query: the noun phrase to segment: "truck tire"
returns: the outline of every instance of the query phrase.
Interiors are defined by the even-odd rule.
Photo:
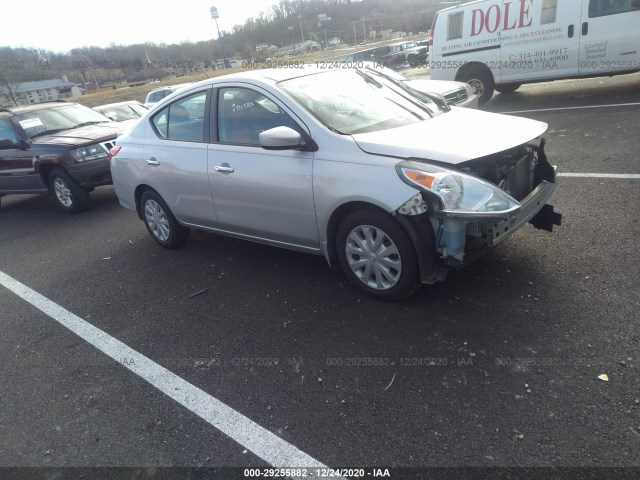
[[[479,105],[484,105],[490,100],[493,95],[495,86],[492,76],[488,71],[477,69],[465,71],[459,75],[458,80],[467,83],[472,86],[472,87],[478,96],[478,101]]]
[[[503,84],[495,85],[495,90],[502,94],[509,94],[514,92],[522,85],[519,83],[506,83],[508,84]]]
[[[51,171],[48,179],[50,191],[59,208],[67,213],[73,214],[78,213],[86,209],[89,203],[89,195],[87,191],[61,167],[57,167]]]

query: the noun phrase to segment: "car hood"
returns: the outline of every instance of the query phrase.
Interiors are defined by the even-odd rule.
[[[131,125],[126,125],[127,122],[106,122],[104,123],[73,129],[67,130],[50,135],[39,136],[34,139],[34,143],[39,144],[79,145],[85,145],[91,143],[103,142],[108,140],[112,140],[122,133],[128,130]]]
[[[422,92],[431,93],[435,93],[443,95],[465,87],[463,84],[457,84],[451,81],[431,80],[409,80],[404,83],[409,87]]]
[[[401,158],[425,159],[454,165],[512,148],[534,139],[546,131],[548,124],[520,117],[497,114],[451,106],[451,111],[431,119],[406,126],[387,130],[351,135],[359,147],[367,153]]]

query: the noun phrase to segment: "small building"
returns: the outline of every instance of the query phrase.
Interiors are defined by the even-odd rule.
[[[14,106],[13,95],[20,106],[58,100],[82,95],[82,90],[77,84],[61,79],[50,79],[46,80],[32,81],[17,83],[10,86],[0,86],[0,105],[5,107]]]

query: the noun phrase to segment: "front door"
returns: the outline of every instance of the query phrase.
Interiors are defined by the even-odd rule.
[[[35,173],[34,163],[34,159],[29,149],[23,146],[7,118],[0,117],[0,191],[4,193],[18,193],[23,192],[27,193],[47,190],[39,175]]]
[[[610,72],[640,70],[640,0],[583,0],[582,13],[580,52],[580,74],[602,74]]]
[[[216,97],[218,102],[216,117],[217,131],[217,140],[209,145],[209,176],[220,229],[243,236],[296,247],[319,248],[319,241],[314,207],[312,177],[313,169],[313,152],[292,150],[264,150],[259,143],[259,132],[278,126],[286,126],[302,130],[282,104],[257,88],[229,86],[218,90]]]

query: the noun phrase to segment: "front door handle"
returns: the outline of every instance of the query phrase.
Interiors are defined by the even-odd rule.
[[[214,167],[216,172],[227,172],[229,173],[234,172],[234,168],[227,165],[220,165]]]
[[[160,165],[160,162],[155,159],[157,158],[153,157],[149,158],[151,159],[146,160],[147,165],[157,166]]]
[[[574,25],[569,25],[568,30],[568,36],[569,38],[573,38],[574,34]]]
[[[582,35],[584,36],[588,34],[588,22],[584,22],[582,25]]]

